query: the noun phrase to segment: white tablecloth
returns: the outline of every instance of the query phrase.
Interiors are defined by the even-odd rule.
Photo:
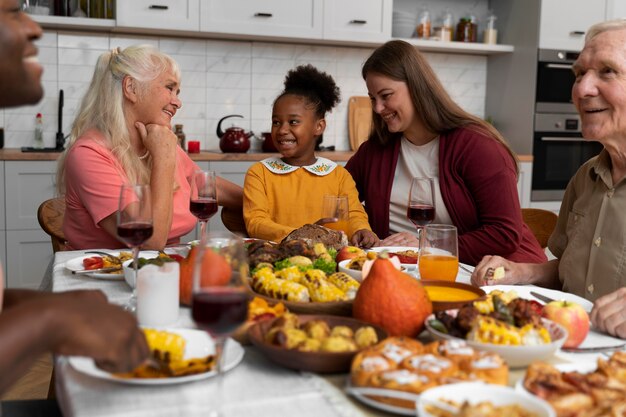
[[[291,371],[269,362],[254,348],[247,347],[243,361],[234,369],[224,375],[223,398],[223,408],[225,416],[259,416],[275,417],[291,415],[296,416],[338,416],[347,417],[364,415],[363,411],[346,397],[340,390],[323,378],[313,374]],[[216,378],[178,385],[148,386],[131,386],[99,379],[78,372],[69,364],[66,358],[58,358],[55,367],[57,396],[60,407],[65,417],[122,416],[126,417],[207,416],[211,405],[215,400]],[[81,289],[101,289],[113,303],[124,304],[132,292],[124,281],[108,281],[70,274],[64,267],[64,262],[84,253],[76,252],[57,252],[53,268],[52,290],[56,292]],[[182,309],[177,325],[181,327],[192,327],[188,309]]]

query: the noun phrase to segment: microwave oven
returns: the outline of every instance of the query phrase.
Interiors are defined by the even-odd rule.
[[[572,65],[579,56],[579,52],[555,50],[545,50],[539,50],[538,57],[536,90],[535,92],[536,100],[535,112],[539,113],[576,113],[571,97],[572,87],[574,83],[575,79],[572,69]]]

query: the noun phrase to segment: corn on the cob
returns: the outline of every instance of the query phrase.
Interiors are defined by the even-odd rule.
[[[337,272],[327,277],[327,279],[330,283],[334,285],[344,292],[349,299],[354,299],[359,288],[360,284],[359,282],[347,274],[343,272]]]
[[[152,329],[143,329],[148,345],[153,354],[159,358],[168,362],[179,361],[183,359],[186,341],[182,336],[174,333]]]
[[[503,303],[506,304],[510,303],[512,300],[518,298],[516,291],[512,290],[506,292],[499,290],[495,290],[490,292],[485,300],[477,301],[474,302],[474,306],[481,314],[488,315],[494,311],[493,298],[494,296],[498,296]]]
[[[303,279],[303,283],[308,289],[312,301],[317,302],[342,301],[347,299],[347,295],[338,288],[326,280],[325,272],[315,269],[305,271]]]
[[[545,327],[541,326],[535,326],[532,324],[528,324],[519,329],[522,337],[522,343],[527,346],[532,346],[551,343],[551,337],[549,331]]]
[[[273,272],[268,268],[262,268],[256,271],[252,277],[252,288],[259,293],[272,297],[289,301],[306,302],[310,300],[309,292],[306,287],[300,284],[276,278]]]
[[[297,283],[302,284],[303,272],[296,266],[291,266],[275,272],[275,276],[278,278]]]
[[[471,329],[467,336],[467,340],[471,341],[501,345],[522,345],[522,335],[519,329],[506,323],[493,319],[495,318],[478,315],[474,321]]]
[[[315,253],[317,257],[322,259],[328,262],[332,261],[332,258],[328,252],[327,249],[323,243],[316,243],[313,248]]]

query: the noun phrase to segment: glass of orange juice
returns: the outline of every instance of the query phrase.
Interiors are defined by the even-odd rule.
[[[342,231],[349,237],[349,216],[348,195],[325,195],[323,202],[322,218],[337,220],[323,224],[324,226],[335,230]]]
[[[458,239],[456,227],[451,225],[437,224],[426,225],[423,230],[420,237],[419,272],[422,280],[436,280],[455,281],[458,271],[459,264],[458,257]]]

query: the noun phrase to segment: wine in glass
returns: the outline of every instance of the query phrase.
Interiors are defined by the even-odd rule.
[[[153,232],[153,226],[151,190],[149,185],[134,185],[126,184],[121,187],[119,199],[119,207],[117,215],[117,234],[119,239],[132,249],[135,277],[137,276],[139,251],[142,244],[152,236]],[[125,310],[136,311],[136,285],[132,292],[131,298],[125,306]]]
[[[204,240],[206,233],[206,226],[208,221],[217,211],[216,175],[214,171],[210,171],[196,170],[193,175],[191,185],[190,208],[191,213],[201,222],[201,232],[200,241]]]
[[[248,308],[248,295],[244,282],[248,277],[248,263],[242,239],[228,232],[210,232],[206,236],[204,245],[199,247],[197,259],[194,269],[192,289],[192,317],[197,327],[208,332],[215,342],[216,367],[218,383],[216,409],[210,414],[218,417],[221,413],[223,353],[226,340],[247,318]]]
[[[434,178],[425,178],[415,177],[412,180],[409,196],[407,216],[416,227],[419,239],[422,228],[433,221],[435,216],[434,182]]]

